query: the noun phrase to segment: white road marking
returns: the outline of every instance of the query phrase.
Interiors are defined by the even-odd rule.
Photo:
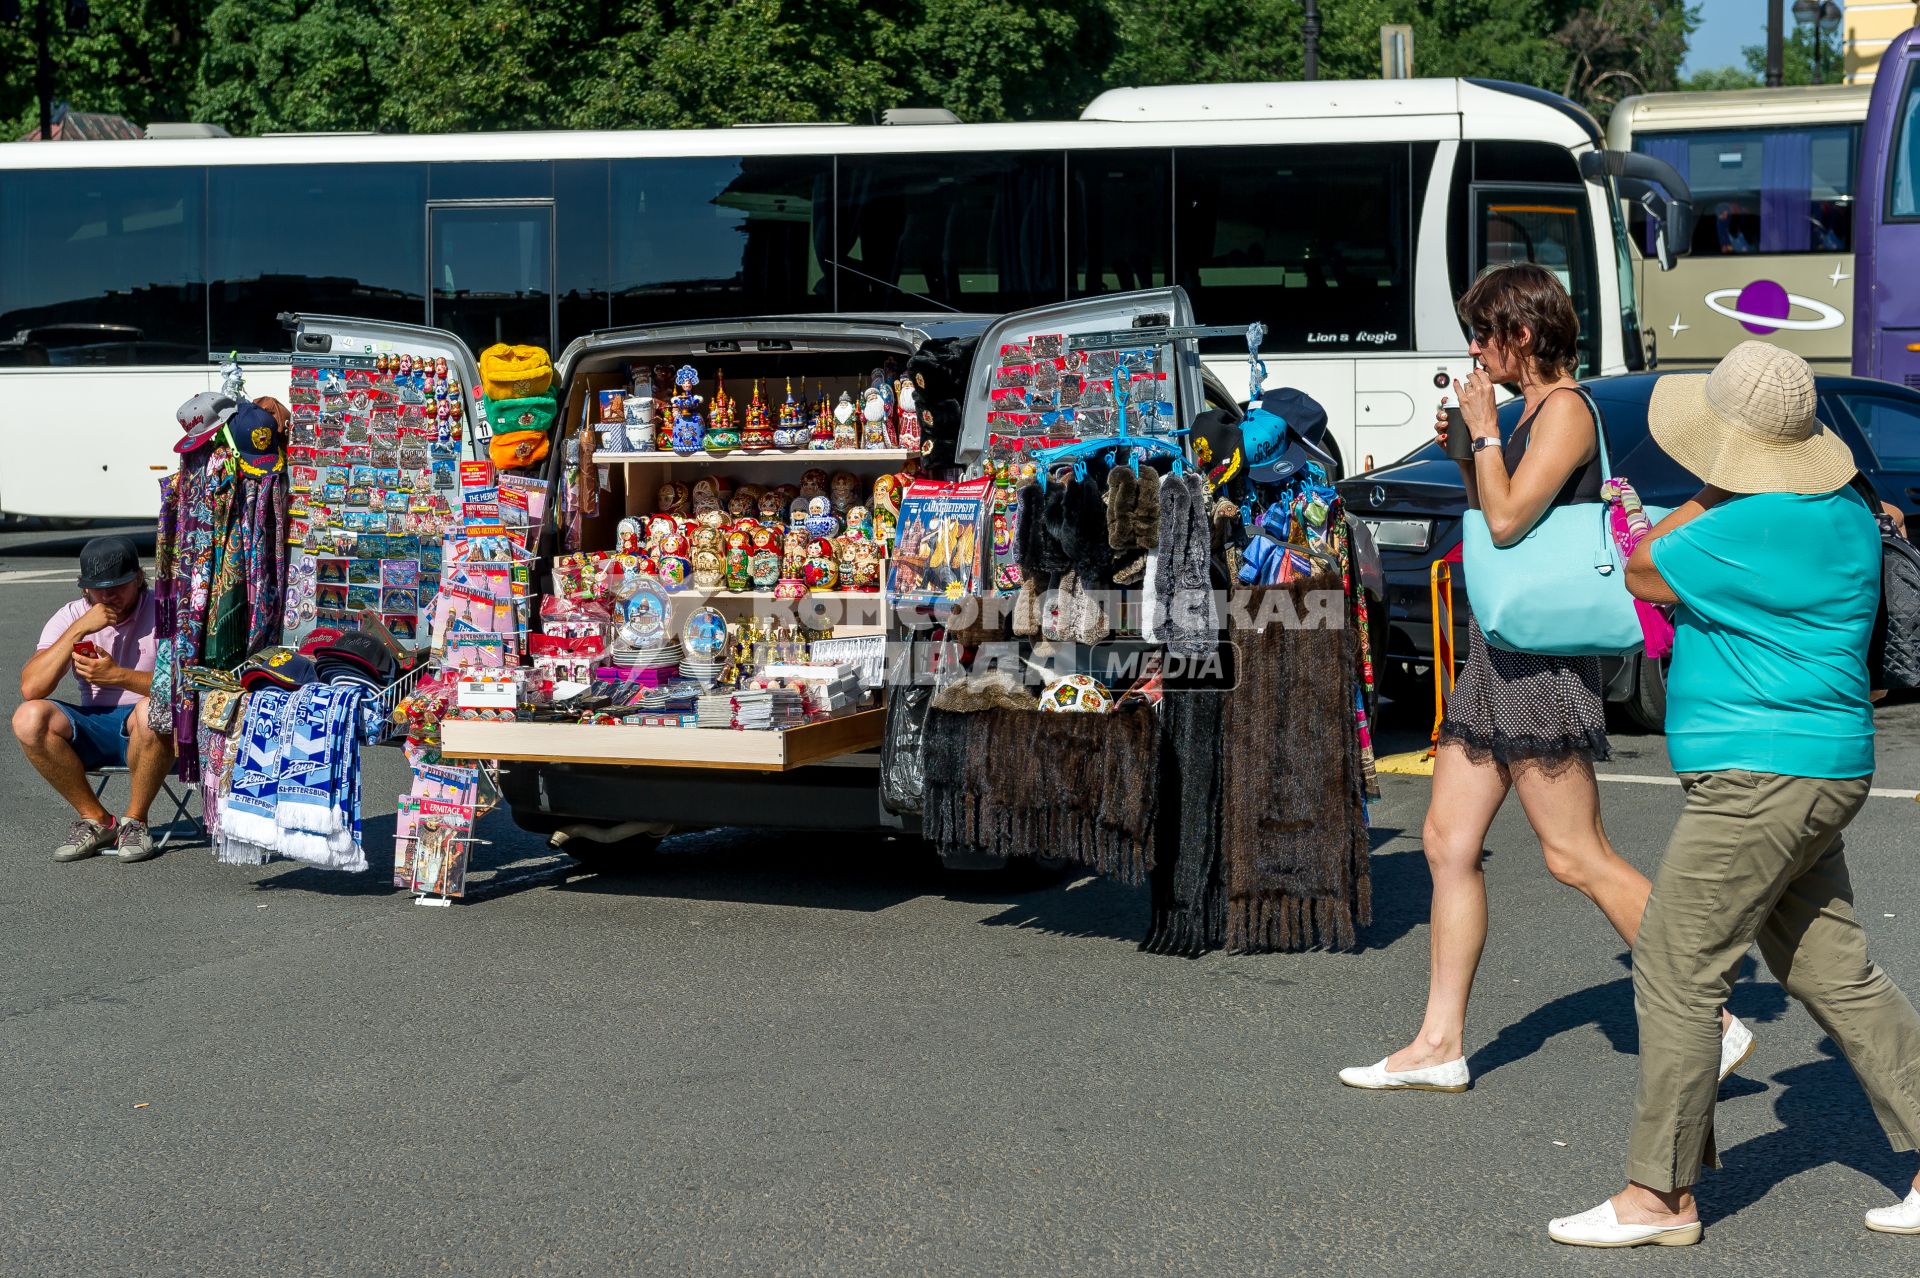
[[[74,568],[64,567],[59,569],[11,570],[0,571],[0,584],[24,584],[49,581],[70,580],[74,574]]]
[[[1681,783],[1675,776],[1652,776],[1618,773],[1596,773],[1599,781],[1629,784],[1677,786]],[[1874,787],[1869,790],[1869,797],[1914,800],[1920,797],[1920,790]]]

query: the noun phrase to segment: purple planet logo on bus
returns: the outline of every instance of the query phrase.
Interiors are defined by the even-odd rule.
[[[1742,288],[1717,290],[1704,296],[1704,303],[1715,313],[1736,321],[1752,333],[1763,336],[1778,331],[1818,331],[1841,327],[1846,319],[1837,308],[1804,296],[1792,293],[1776,281],[1758,278]],[[1809,313],[1796,317],[1796,311]]]

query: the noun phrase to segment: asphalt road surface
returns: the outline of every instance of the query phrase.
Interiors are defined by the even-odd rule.
[[[1623,948],[1586,900],[1550,881],[1517,810],[1504,812],[1489,838],[1493,926],[1470,1026],[1475,1087],[1468,1095],[1368,1094],[1338,1087],[1335,1068],[1374,1060],[1413,1031],[1424,994],[1428,884],[1417,838],[1428,783],[1390,776],[1374,815],[1376,917],[1360,953],[1179,960],[1139,954],[1143,893],[1084,879],[1036,889],[946,879],[895,843],[721,832],[673,840],[647,873],[625,878],[569,875],[569,862],[495,816],[467,904],[419,909],[381,876],[220,866],[196,843],[138,865],[50,862],[69,817],[9,745],[0,750],[0,1036],[0,1271],[21,1274],[759,1273],[1536,1274],[1914,1274],[1920,1241],[1864,1232],[1861,1211],[1899,1198],[1915,1162],[1889,1150],[1856,1083],[1815,1025],[1762,971],[1742,980],[1732,1006],[1755,1024],[1759,1050],[1723,1092],[1717,1120],[1726,1167],[1702,1181],[1707,1237],[1700,1247],[1627,1257],[1554,1246],[1543,1227],[1618,1188],[1635,1076],[1635,1027]],[[1884,709],[1879,786],[1849,839],[1860,907],[1881,964],[1920,991],[1920,872],[1914,856],[1920,708]],[[70,596],[71,555],[85,533],[0,534],[0,665],[15,671],[45,617]],[[1610,832],[1627,857],[1651,870],[1680,805],[1657,738],[1621,734],[1603,793]],[[389,854],[398,762],[381,751],[367,778],[368,843],[378,872]]]

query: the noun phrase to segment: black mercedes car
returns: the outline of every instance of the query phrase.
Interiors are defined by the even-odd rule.
[[[1430,566],[1459,546],[1465,497],[1457,464],[1446,457],[1437,443],[1429,443],[1396,463],[1339,482],[1348,512],[1372,528],[1387,580],[1387,616],[1372,627],[1377,680],[1387,696],[1431,697],[1432,628]],[[1818,375],[1819,418],[1848,442],[1882,500],[1912,515],[1920,509],[1920,391],[1878,380]],[[1586,383],[1601,408],[1615,473],[1630,479],[1648,505],[1676,506],[1699,490],[1700,482],[1668,457],[1648,435],[1647,405],[1658,374],[1643,373],[1593,379]],[[1663,725],[1666,699],[1662,665],[1638,657],[1602,663],[1607,693],[1637,724],[1656,731]],[[1452,575],[1456,654],[1464,661],[1468,608],[1462,574]],[[1499,409],[1503,436],[1516,426],[1523,405],[1516,398]],[[1920,518],[1908,530],[1920,532]]]

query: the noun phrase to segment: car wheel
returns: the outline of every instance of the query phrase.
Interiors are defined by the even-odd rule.
[[[1634,688],[1622,707],[1635,725],[1648,732],[1663,733],[1667,704],[1667,684],[1666,661],[1657,659],[1650,659],[1643,653],[1635,658]]]

